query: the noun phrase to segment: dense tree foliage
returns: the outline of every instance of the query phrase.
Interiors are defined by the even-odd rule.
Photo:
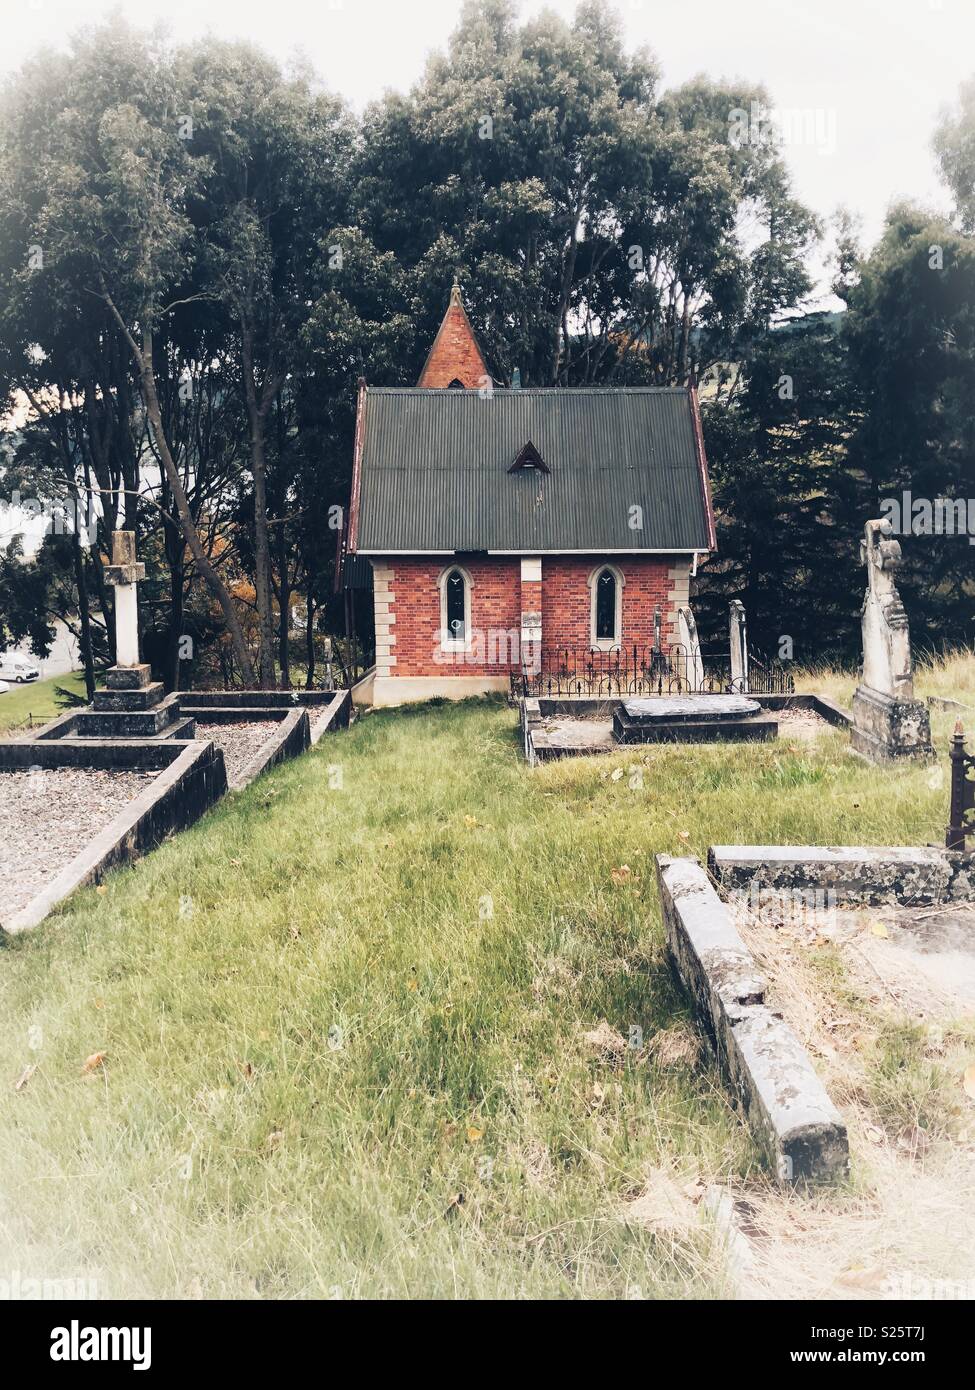
[[[467,4],[456,32],[409,94],[388,94],[358,118],[300,65],[286,72],[251,46],[206,39],[180,47],[114,23],[31,60],[0,94],[0,389],[7,404],[7,447],[0,458],[1,489],[94,518],[91,546],[77,524],[63,529],[27,564],[16,541],[0,559],[0,644],[26,640],[42,653],[55,617],[67,618],[81,637],[89,681],[114,648],[112,595],[102,576],[113,528],[135,528],[149,569],[142,612],[145,650],[170,687],[193,680],[313,682],[323,633],[341,628],[332,580],[351,470],[356,381],[414,383],[457,274],[496,381],[546,386],[701,383],[722,550],[700,576],[699,610],[712,633],[723,626],[728,598],[745,600],[753,639],[772,654],[791,648],[797,660],[855,652],[860,588],[857,542],[864,522],[891,494],[960,498],[973,491],[975,84],[936,132],[936,153],[958,209],[951,224],[909,206],[893,210],[882,242],[864,257],[847,218],[841,226],[835,287],[848,312],[809,316],[810,258],[823,229],[794,196],[780,146],[770,137],[735,139],[733,116],[766,101],[761,88],[700,78],[666,91],[651,53],[626,51],[618,18],[604,0],[583,0],[571,24],[547,13],[520,25],[512,0]],[[972,550],[964,537],[911,535],[905,591],[918,636],[943,641],[973,638]]]

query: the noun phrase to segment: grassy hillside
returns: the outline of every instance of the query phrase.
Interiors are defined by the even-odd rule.
[[[84,678],[82,672],[36,681],[29,685],[18,685],[11,683],[8,693],[0,695],[0,733],[25,725],[30,717],[35,724],[45,722],[63,712],[56,703],[56,689],[61,686],[81,696],[85,694]]]
[[[696,1039],[665,962],[652,869],[654,852],[703,853],[711,842],[922,843],[943,838],[947,792],[927,768],[877,771],[851,757],[839,732],[809,744],[636,750],[527,769],[519,755],[514,713],[499,703],[378,712],[224,802],[195,827],[33,932],[0,948],[0,1046],[8,1076],[0,1094],[0,1263],[28,1275],[93,1278],[102,1296],[708,1296],[722,1293],[722,1277],[700,1227],[660,1213],[654,1192],[680,1193],[698,1180],[752,1173],[756,1157],[710,1063],[697,1064]],[[961,698],[973,688],[971,661],[951,675]]]

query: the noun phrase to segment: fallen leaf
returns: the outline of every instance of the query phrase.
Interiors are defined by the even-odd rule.
[[[465,814],[464,819],[465,824],[469,827],[475,827],[477,824],[477,820],[475,816]]]
[[[82,1075],[90,1074],[103,1064],[107,1058],[107,1052],[103,1051],[98,1051],[89,1055],[85,1061],[82,1068]]]
[[[885,924],[881,922],[875,922],[870,926],[870,931],[873,936],[885,939],[889,938],[889,933]]]
[[[678,833],[677,837],[680,841],[685,842],[689,841],[690,837],[690,832],[683,830]]]
[[[885,1139],[883,1131],[875,1126],[868,1125],[864,1131],[866,1139],[870,1142],[876,1145],[883,1144]]]
[[[107,893],[107,887],[104,885],[98,885],[96,888],[96,894],[103,895]]]
[[[15,1092],[19,1092],[27,1086],[36,1069],[36,1064],[30,1064],[24,1070],[14,1086]]]
[[[621,884],[627,881],[631,876],[632,871],[629,866],[625,864],[611,871],[611,879],[616,884]]]
[[[622,768],[616,768],[611,775],[611,781],[618,782],[624,775]]]
[[[971,1100],[975,1100],[975,1065],[969,1065],[965,1071],[963,1081],[964,1090]]]
[[[407,983],[407,989],[412,992],[416,992],[418,988],[418,983],[416,979],[411,978]]]
[[[474,1143],[478,1142],[483,1137],[484,1131],[476,1126],[472,1125],[467,1128],[467,1138],[469,1142]]]

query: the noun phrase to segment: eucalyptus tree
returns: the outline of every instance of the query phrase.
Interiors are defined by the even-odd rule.
[[[275,685],[275,643],[272,590],[278,588],[283,623],[287,617],[289,568],[286,552],[278,545],[279,573],[275,584],[269,526],[269,421],[276,420],[278,444],[286,442],[294,382],[307,369],[304,332],[324,270],[343,261],[341,245],[322,245],[322,232],[346,219],[351,158],[356,137],[355,124],[342,101],[316,87],[308,73],[283,74],[277,64],[250,46],[206,40],[181,51],[177,59],[178,79],[193,126],[192,147],[206,170],[187,201],[199,233],[201,282],[215,299],[227,328],[228,371],[246,410],[250,470],[253,488],[253,545],[256,600],[259,622],[259,676],[262,687]],[[290,490],[279,467],[277,490],[281,525]]]
[[[657,63],[647,51],[627,52],[618,16],[601,0],[585,0],[570,24],[547,12],[519,27],[512,0],[465,4],[458,30],[408,97],[389,96],[366,112],[363,155],[356,187],[363,227],[381,249],[392,251],[409,275],[417,338],[409,368],[415,370],[435,330],[454,268],[464,267],[472,314],[490,360],[507,380],[516,365],[526,385],[631,380],[676,381],[701,368],[702,342],[718,357],[751,325],[797,303],[808,290],[801,263],[817,226],[792,196],[780,151],[771,137],[736,139],[740,115],[765,100],[761,89],[699,80],[661,94]]]
[[[202,157],[192,151],[171,53],[161,38],[136,34],[119,20],[73,39],[66,54],[45,53],[27,63],[5,89],[0,115],[0,263],[13,296],[1,311],[5,383],[17,382],[26,361],[55,364],[62,325],[77,320],[117,364],[127,357],[157,460],[172,498],[176,523],[197,569],[222,610],[244,681],[254,680],[250,654],[229,587],[202,542],[167,431],[159,391],[157,345],[165,340],[178,316],[200,297],[193,283],[196,238],[186,203],[204,173]],[[91,375],[95,352],[83,365],[86,412],[97,430],[99,411],[114,427],[123,416],[128,430],[134,415],[121,368],[107,377]],[[137,493],[133,452],[125,459],[124,429],[113,429],[112,437],[123,454],[123,496]],[[49,399],[62,383],[49,380],[42,394]]]

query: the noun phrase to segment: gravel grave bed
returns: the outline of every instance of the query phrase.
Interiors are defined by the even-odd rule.
[[[0,924],[24,907],[71,862],[120,811],[150,784],[159,772],[67,768],[0,770]]]
[[[243,772],[264,746],[279,732],[281,725],[279,721],[245,721],[230,723],[209,722],[196,718],[196,739],[212,741],[223,749],[228,782],[231,787],[240,786]]]

